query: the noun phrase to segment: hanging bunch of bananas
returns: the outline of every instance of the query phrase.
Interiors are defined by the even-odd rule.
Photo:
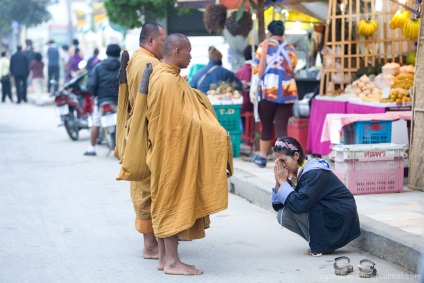
[[[404,11],[397,10],[393,17],[392,18],[389,22],[389,27],[392,29],[400,28],[401,30],[403,27],[405,22],[410,19],[410,16],[408,11],[406,10],[402,10]]]
[[[357,27],[358,35],[361,35],[366,37],[371,35],[374,34],[378,27],[378,25],[376,21],[374,20],[367,20],[361,19],[363,20],[360,20]]]
[[[403,26],[402,30],[402,34],[408,39],[413,40],[417,40],[418,38],[420,27],[420,20],[419,18],[417,19],[411,19],[406,21]]]

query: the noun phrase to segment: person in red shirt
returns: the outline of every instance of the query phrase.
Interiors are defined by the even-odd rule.
[[[43,75],[44,64],[42,61],[42,57],[40,53],[36,52],[34,56],[34,60],[30,63],[29,70],[31,72],[32,76],[32,81],[34,85],[36,93],[36,104],[40,106],[43,105],[42,95],[43,93],[43,89],[44,73]]]

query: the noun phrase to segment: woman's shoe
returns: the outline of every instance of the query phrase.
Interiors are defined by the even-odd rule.
[[[377,273],[377,271],[375,267],[375,263],[368,259],[362,259],[359,264],[358,267],[360,272],[359,276],[362,278],[369,278],[376,275]],[[367,264],[364,264],[365,263]]]
[[[262,168],[266,167],[267,159],[258,154],[259,155],[252,155],[251,157],[251,161],[261,168]]]
[[[345,256],[343,256],[335,258],[334,263],[335,274],[340,276],[344,276],[348,274],[349,273],[353,272],[353,267],[354,266],[350,265],[350,260],[349,258]],[[347,260],[347,263],[346,263],[339,265],[337,262],[341,260]]]

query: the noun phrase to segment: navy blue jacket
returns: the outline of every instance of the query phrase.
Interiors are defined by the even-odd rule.
[[[330,169],[321,169],[317,167],[321,165],[324,168],[324,160],[317,159],[308,161],[304,168],[305,172],[301,174],[297,185],[294,190],[288,187],[288,182],[279,187],[278,198],[273,193],[273,208],[278,211],[284,206],[289,207],[295,214],[309,213],[309,230],[310,240],[309,245],[312,252],[326,252],[333,251],[344,246],[356,238],[360,235],[360,227],[355,200],[352,194],[348,189]],[[282,200],[283,204],[277,202],[276,199]]]
[[[13,76],[28,76],[30,71],[29,70],[29,66],[30,62],[29,62],[27,57],[23,51],[19,51],[12,55],[10,63],[10,71]]]
[[[120,66],[120,62],[117,58],[109,57],[108,58],[95,65],[89,75],[88,84],[88,89],[90,93],[97,97],[97,104],[99,107],[101,103],[108,101],[117,104],[118,100],[118,85],[115,89],[113,86],[118,74]]]
[[[242,91],[242,84],[240,80],[236,77],[234,73],[226,69],[221,66],[219,61],[210,60],[208,64],[204,67],[198,70],[194,75],[190,83],[191,87],[198,89],[205,93],[210,89],[211,84],[218,84],[222,81],[227,81],[231,83],[233,82],[237,83],[237,90]],[[199,81],[207,71],[215,65],[218,65],[213,71],[206,76],[199,86],[198,85]]]

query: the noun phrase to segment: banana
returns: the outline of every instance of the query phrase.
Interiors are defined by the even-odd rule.
[[[420,19],[408,19],[404,24],[402,30],[402,34],[408,39],[413,40],[417,40],[418,38],[420,27]]]
[[[357,28],[358,35],[361,35],[366,37],[374,34],[378,27],[378,23],[374,20],[367,21],[363,19],[359,21]]]

